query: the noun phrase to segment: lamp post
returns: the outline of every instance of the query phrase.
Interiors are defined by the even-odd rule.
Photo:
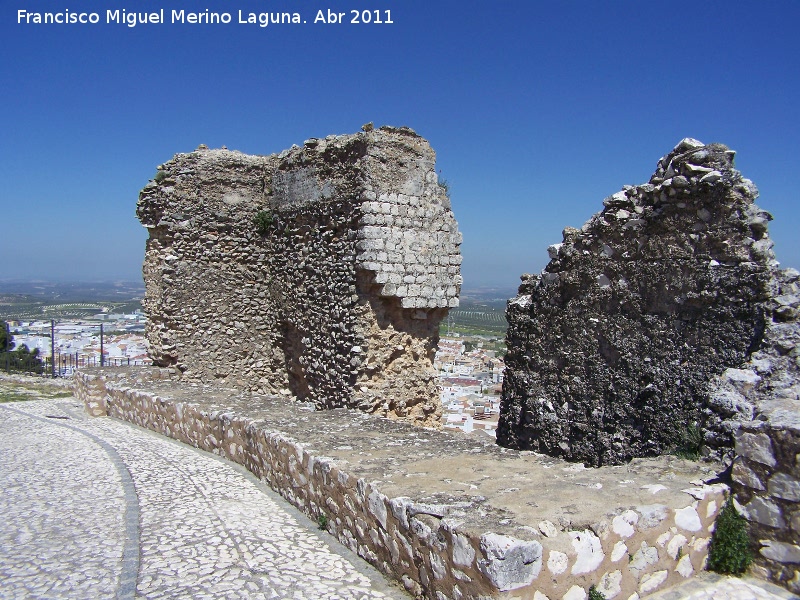
[[[9,361],[10,357],[9,353],[10,341],[10,329],[7,321],[4,321],[4,326],[6,335],[5,340],[5,349],[4,347],[5,355],[5,360],[6,372],[9,372]]]
[[[52,377],[55,378],[56,376],[55,349],[54,324],[54,320],[51,319],[51,363]]]

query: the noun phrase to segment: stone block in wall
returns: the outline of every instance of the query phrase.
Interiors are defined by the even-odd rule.
[[[760,574],[800,596],[800,399],[785,399],[764,405],[758,420],[744,423],[736,433],[736,457],[732,472],[732,488],[740,511],[748,521],[755,566]]]

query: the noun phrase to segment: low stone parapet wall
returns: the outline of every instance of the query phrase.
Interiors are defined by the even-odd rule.
[[[419,428],[345,409],[318,412],[308,404],[179,382],[169,369],[106,368],[82,371],[75,376],[76,394],[90,413],[123,419],[242,464],[363,558],[401,583],[415,596],[439,600],[450,599],[526,598],[538,600],[585,600],[592,585],[608,599],[634,600],[688,578],[704,567],[714,520],[723,504],[727,486],[702,483],[714,477],[714,468],[675,458],[637,459],[624,466],[589,469],[538,454],[498,448],[493,439]]]
[[[733,488],[738,509],[750,523],[750,535],[757,552],[753,566],[759,575],[786,587],[796,594],[800,594],[800,408],[796,399],[786,399],[764,407],[762,414],[767,420],[750,421],[742,426],[736,436],[736,456],[732,470]]]

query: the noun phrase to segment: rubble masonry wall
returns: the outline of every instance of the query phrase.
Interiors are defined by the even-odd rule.
[[[503,446],[538,451],[591,465],[622,464],[632,458],[693,449],[732,465],[733,488],[742,514],[750,521],[752,548],[760,574],[800,594],[800,448],[798,441],[800,406],[800,273],[794,269],[779,270],[766,227],[772,216],[754,204],[758,189],[733,166],[734,152],[723,146],[685,139],[660,160],[649,183],[626,187],[604,200],[604,208],[579,229],[565,228],[562,242],[548,248],[551,260],[540,275],[523,275],[518,295],[508,302],[508,352],[497,440]]]
[[[213,381],[241,389],[289,395],[314,402],[320,409],[345,406],[436,427],[441,411],[432,365],[440,323],[450,307],[457,306],[460,287],[461,239],[445,188],[439,185],[431,145],[409,129],[385,127],[356,134],[307,140],[303,145],[272,156],[253,156],[231,151],[201,148],[160,165],[156,177],[141,192],[136,214],[149,232],[143,271],[146,288],[147,337],[154,364],[177,367],[188,380]]]

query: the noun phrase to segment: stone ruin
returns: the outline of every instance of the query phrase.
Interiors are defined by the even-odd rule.
[[[800,272],[778,270],[766,229],[770,216],[753,205],[756,187],[733,169],[731,150],[686,139],[661,161],[651,182],[615,193],[581,230],[565,229],[563,243],[550,247],[551,262],[540,276],[524,275],[519,295],[508,303],[508,355],[499,440],[507,449],[478,439],[408,426],[347,409],[314,414],[287,396],[311,400],[320,408],[343,406],[424,425],[436,424],[440,413],[431,363],[440,321],[459,300],[459,236],[445,190],[436,181],[433,150],[409,129],[367,128],[362,134],[314,139],[275,156],[259,157],[202,148],[166,163],[141,195],[137,214],[150,232],[144,268],[151,354],[161,369],[88,369],[76,375],[76,394],[90,414],[124,419],[240,463],[312,518],[324,517],[333,536],[420,598],[586,598],[593,586],[607,598],[637,598],[668,587],[704,569],[714,521],[729,491],[750,525],[751,547],[757,554],[751,572],[800,593],[800,415],[798,395]],[[674,456],[627,459],[663,453],[683,443],[698,432],[710,458],[734,456],[729,487],[718,480],[719,463],[681,460]],[[610,466],[590,470],[544,454]]]
[[[202,147],[159,166],[156,177],[141,191],[136,214],[149,233],[143,270],[146,287],[147,338],[155,365],[177,367],[186,379],[263,393],[281,393],[312,402],[319,408],[348,407],[435,427],[442,412],[432,366],[441,321],[458,302],[460,287],[461,240],[446,188],[438,183],[434,153],[429,144],[409,128],[369,127],[363,133],[314,139],[272,156],[256,156]]]
[[[605,200],[603,209],[579,229],[565,228],[562,243],[549,247],[550,262],[540,275],[523,275],[518,295],[508,302],[508,353],[497,442],[503,446],[540,452],[593,466],[620,464],[634,457],[652,456],[685,448],[698,449],[714,458],[730,459],[735,435],[741,424],[766,419],[768,405],[797,415],[800,328],[797,322],[799,275],[794,269],[779,270],[766,229],[772,217],[753,203],[758,193],[755,185],[733,168],[734,152],[724,146],[685,139],[660,161],[649,183],[625,187]]]

